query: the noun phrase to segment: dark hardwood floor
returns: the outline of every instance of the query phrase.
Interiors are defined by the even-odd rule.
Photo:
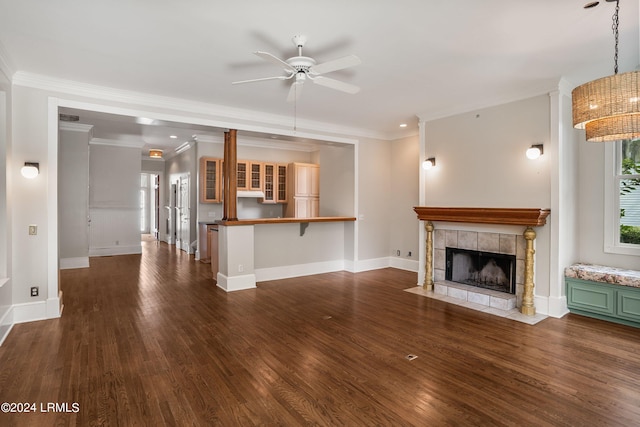
[[[261,283],[257,289],[230,293],[218,289],[209,278],[209,267],[166,245],[146,241],[143,255],[91,258],[91,268],[61,271],[65,308],[60,319],[16,325],[0,350],[0,402],[36,402],[36,413],[0,414],[1,426],[96,426],[222,425],[425,426],[627,426],[640,425],[640,330],[574,315],[558,319],[549,318],[533,326],[485,314],[402,291],[416,284],[416,273],[387,269],[355,274],[343,272]],[[68,403],[68,412],[41,412],[42,403]],[[413,361],[406,360],[408,353],[419,356]]]

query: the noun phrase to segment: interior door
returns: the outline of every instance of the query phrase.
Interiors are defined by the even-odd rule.
[[[177,219],[178,227],[178,236],[179,248],[185,252],[190,253],[190,217],[189,192],[190,190],[189,175],[182,175],[179,180],[178,185],[178,207],[179,215]]]

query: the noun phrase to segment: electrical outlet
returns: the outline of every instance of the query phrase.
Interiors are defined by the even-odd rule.
[[[396,256],[400,256],[401,255],[401,251],[400,250],[396,250]]]
[[[28,228],[28,234],[31,235],[37,235],[37,225],[29,225]]]
[[[408,257],[411,257],[412,256],[412,252],[410,250],[408,253]]]
[[[39,287],[38,287],[35,286],[30,288],[31,297],[37,297],[39,294]]]
[[[243,272],[244,270],[244,266],[241,264],[239,264],[238,267],[238,272]]]

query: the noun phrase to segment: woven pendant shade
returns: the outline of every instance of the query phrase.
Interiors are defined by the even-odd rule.
[[[587,141],[601,142],[635,138],[640,137],[640,96],[639,89],[640,71],[633,71],[628,73],[617,74],[592,81],[577,87],[572,91],[573,123],[575,128],[585,129]]]

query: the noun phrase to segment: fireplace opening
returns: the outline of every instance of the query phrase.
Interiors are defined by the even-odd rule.
[[[492,290],[513,294],[515,294],[515,282],[516,276],[515,271],[516,261],[516,257],[512,255],[446,247],[446,262],[445,279],[450,281]]]

